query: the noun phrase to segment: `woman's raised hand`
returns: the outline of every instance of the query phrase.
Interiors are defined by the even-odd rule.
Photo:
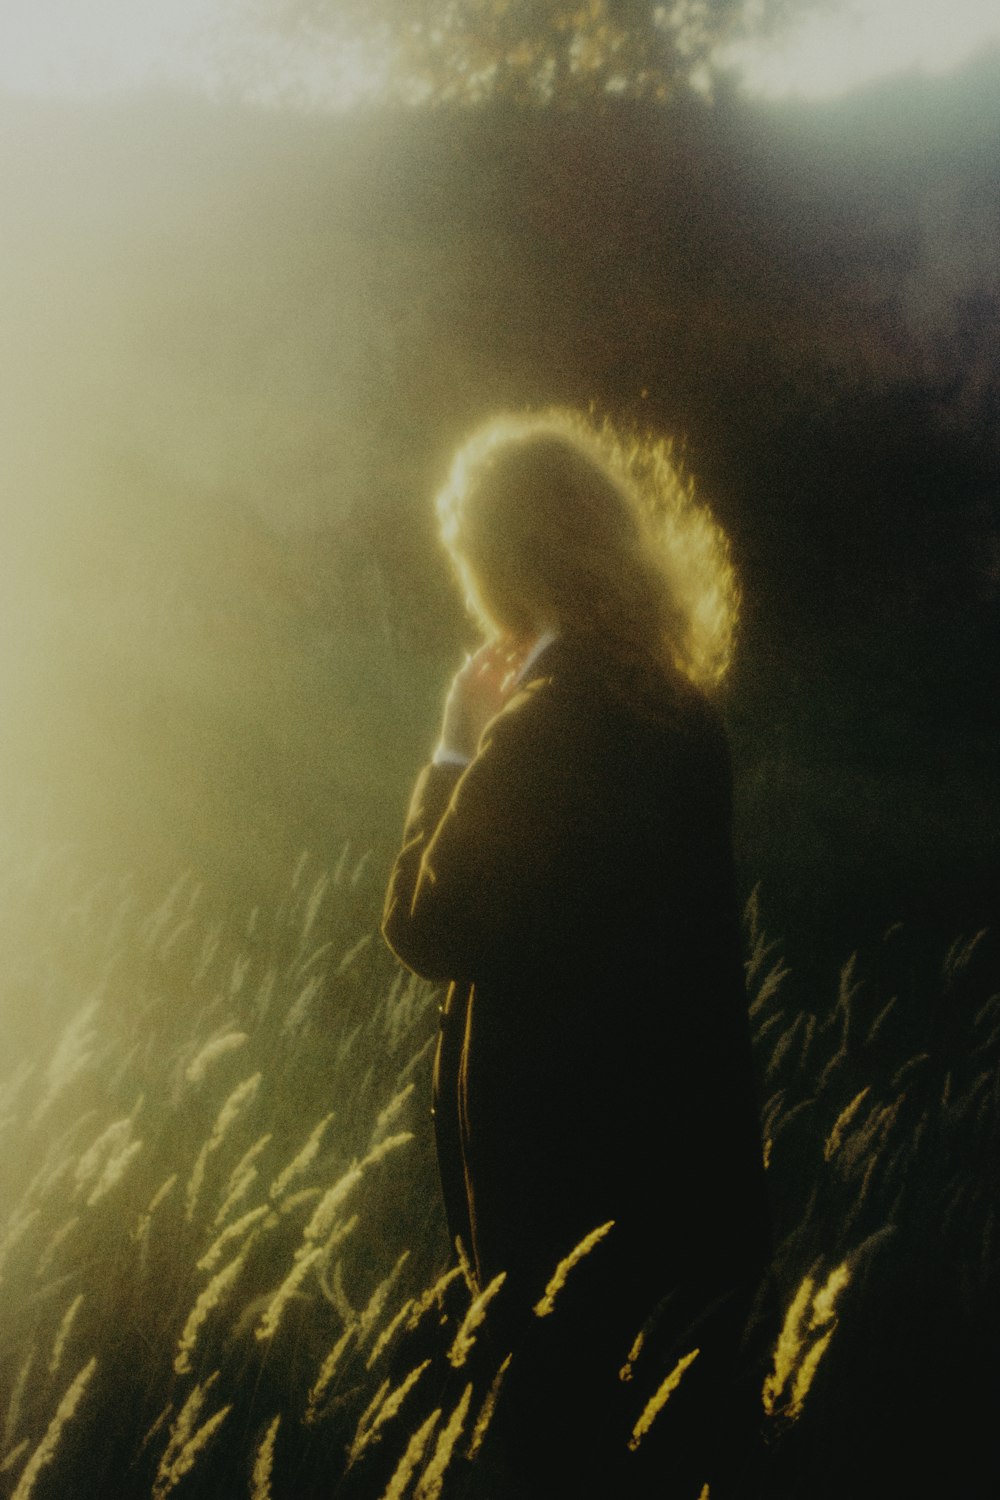
[[[441,746],[470,759],[475,755],[480,737],[487,723],[498,713],[513,690],[520,653],[508,638],[488,641],[467,659],[452,680],[446,699],[440,742]]]

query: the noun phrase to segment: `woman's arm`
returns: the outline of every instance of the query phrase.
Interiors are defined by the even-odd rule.
[[[421,772],[412,793],[405,821],[402,845],[393,866],[384,903],[382,930],[384,938],[403,963],[426,978],[435,980],[453,977],[446,966],[441,966],[445,954],[435,954],[433,941],[430,945],[422,938],[420,912],[413,921],[416,890],[421,881],[421,867],[427,849],[445,813],[456,786],[465,768],[461,762],[449,760],[426,765]]]
[[[381,928],[388,943],[407,966],[430,979],[472,977],[510,954],[536,881],[534,869],[539,860],[538,839],[539,778],[544,776],[544,751],[539,741],[538,683],[517,693],[489,722],[470,765],[432,764],[422,770],[410,802],[401,849],[391,874]]]

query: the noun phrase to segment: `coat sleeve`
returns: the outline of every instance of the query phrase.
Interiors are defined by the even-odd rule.
[[[428,765],[420,774],[410,801],[401,849],[390,876],[381,931],[394,952],[410,969],[432,980],[474,977],[487,964],[495,966],[514,943],[537,880],[542,853],[538,815],[546,756],[537,736],[538,715],[532,691],[519,693],[487,727],[475,758],[468,766]]]

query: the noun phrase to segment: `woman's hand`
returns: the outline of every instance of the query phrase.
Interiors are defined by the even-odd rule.
[[[440,742],[441,747],[470,759],[474,757],[481,734],[487,723],[500,711],[513,689],[520,654],[510,640],[501,638],[485,644],[466,660],[453,679],[446,699]]]

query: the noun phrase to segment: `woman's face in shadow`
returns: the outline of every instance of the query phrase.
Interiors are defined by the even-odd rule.
[[[544,630],[551,627],[510,584],[502,586],[499,580],[486,576],[486,570],[474,566],[466,557],[461,556],[460,566],[470,611],[485,640],[502,642],[514,652],[526,651]]]

